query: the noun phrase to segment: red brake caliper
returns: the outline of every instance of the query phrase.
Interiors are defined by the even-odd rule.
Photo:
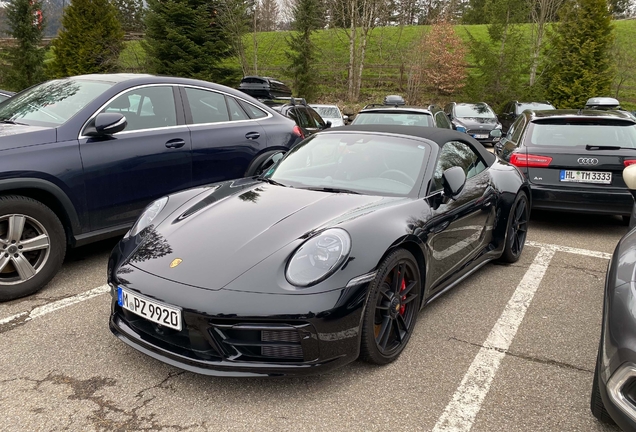
[[[404,291],[406,288],[406,283],[404,279],[400,288],[400,292]],[[403,303],[400,307],[400,314],[403,315],[404,315],[405,310],[405,306]],[[404,297],[403,295],[401,299],[403,302],[406,298],[406,295]]]

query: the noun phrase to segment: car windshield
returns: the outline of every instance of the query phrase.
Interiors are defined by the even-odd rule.
[[[92,101],[110,87],[112,83],[93,81],[69,79],[62,79],[47,82],[34,87],[8,100],[0,106],[0,121],[6,121],[39,126],[57,126],[62,124],[79,112],[82,108]]]
[[[465,104],[461,105],[457,104],[455,108],[455,117],[484,118],[494,118],[495,115],[488,105],[482,104]]]
[[[556,108],[550,104],[544,103],[520,103],[518,104],[517,105],[519,114],[520,113],[528,109],[531,110],[553,110]]]
[[[349,191],[362,194],[388,196],[406,196],[418,188],[424,168],[424,160],[428,147],[421,141],[407,138],[356,132],[357,133],[338,133],[318,134],[292,149],[277,166],[267,173],[265,177],[284,185],[297,188],[324,189],[328,191]]]
[[[341,118],[341,115],[337,107],[320,107],[312,106],[312,108],[318,112],[321,117],[326,118]]]
[[[531,145],[538,146],[579,147],[585,148],[586,146],[636,148],[636,125],[625,122],[619,122],[612,124],[574,123],[559,124],[531,123],[530,139]]]
[[[392,125],[401,125],[422,126],[427,127],[434,126],[432,116],[426,113],[408,112],[388,112],[360,112],[355,118],[352,124],[359,125],[373,124]]]

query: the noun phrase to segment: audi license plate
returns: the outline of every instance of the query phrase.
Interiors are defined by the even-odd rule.
[[[579,171],[569,170],[561,170],[560,175],[560,181],[569,182],[587,183],[606,184],[611,184],[612,180],[612,173],[610,172]]]
[[[487,134],[473,134],[472,136],[477,139],[486,139],[490,136]]]
[[[157,324],[177,330],[182,330],[182,310],[179,308],[155,301],[131,292],[118,286],[118,302],[119,306],[144,318]]]

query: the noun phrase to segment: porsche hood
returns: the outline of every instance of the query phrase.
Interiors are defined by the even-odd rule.
[[[373,196],[329,193],[278,186],[260,182],[228,194],[229,183],[224,183],[215,191],[209,194],[203,194],[183,205],[146,233],[146,238],[128,262],[139,269],[162,278],[204,289],[216,290],[220,289],[283,247],[317,229],[358,216],[370,207],[382,206],[401,199]]]

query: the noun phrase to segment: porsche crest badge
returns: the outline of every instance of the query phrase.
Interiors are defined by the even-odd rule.
[[[173,268],[179,265],[183,260],[179,258],[175,258],[170,264],[170,268]]]

